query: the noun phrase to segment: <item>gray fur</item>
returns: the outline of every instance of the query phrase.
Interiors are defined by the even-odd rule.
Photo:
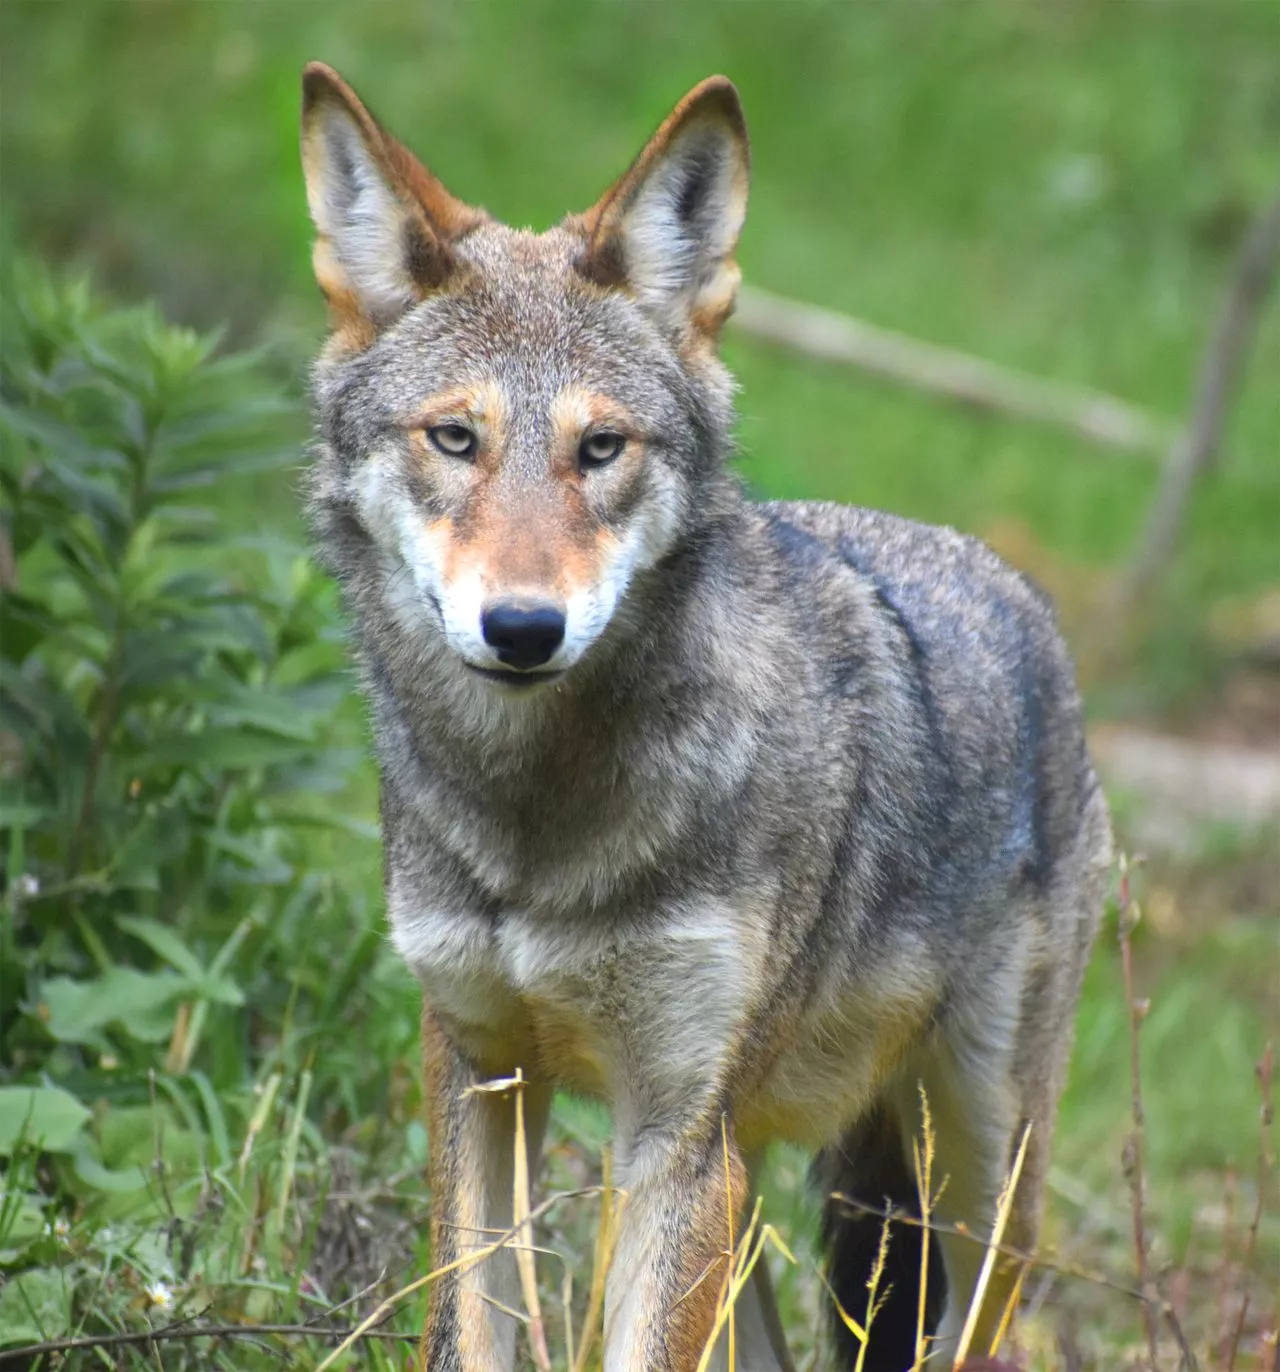
[[[633,296],[583,277],[584,233],[573,220],[541,237],[486,222],[451,244],[459,283],[414,305],[363,349],[330,349],[316,369],[311,513],[319,545],[347,599],[381,766],[388,909],[397,941],[419,975],[446,1054],[448,1090],[519,1066],[530,1080],[601,1094],[615,1108],[618,1166],[630,1196],[609,1303],[608,1369],[685,1367],[664,1343],[662,1303],[705,1176],[721,1164],[721,1113],[748,1157],[783,1135],[825,1154],[830,1181],[876,1189],[839,1150],[874,1109],[895,1120],[903,1148],[916,1127],[916,1082],[927,1083],[960,1217],[981,1233],[1021,1127],[1034,1126],[1016,1239],[1030,1244],[1078,990],[1102,897],[1110,855],[1107,813],[1085,747],[1071,665],[1045,597],[977,540],[887,514],[820,503],[752,504],[725,465],[731,450],[730,382],[708,343],[655,321]],[[602,634],[556,684],[516,696],[470,674],[443,636],[439,616],[358,497],[360,473],[377,460],[399,503],[431,521],[458,507],[444,477],[424,473],[402,434],[423,398],[460,383],[494,383],[511,402],[500,497],[537,515],[549,472],[552,405],[567,386],[615,396],[644,425],[646,471],[593,516],[620,537],[661,488],[675,511],[667,541],[635,572]],[[458,1284],[441,1283],[428,1357],[443,1372],[503,1365],[510,1353],[510,1329],[466,1352]],[[951,1298],[940,1335],[954,1338],[973,1264],[947,1246]],[[742,1351],[749,1368],[783,1365],[761,1338]],[[502,1198],[477,1174],[466,1181],[494,1215]]]

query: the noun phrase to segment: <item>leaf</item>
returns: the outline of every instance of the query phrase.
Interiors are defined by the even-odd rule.
[[[136,1191],[146,1186],[148,1180],[147,1173],[140,1164],[132,1164],[118,1169],[107,1166],[97,1157],[88,1139],[82,1141],[73,1158],[73,1165],[76,1176],[94,1191],[116,1193],[126,1193]]]
[[[117,926],[138,938],[175,969],[193,981],[198,981],[206,975],[203,965],[172,928],[149,918],[132,916],[119,916],[116,920]]]
[[[315,736],[315,721],[302,701],[282,695],[272,695],[266,691],[240,686],[232,689],[225,700],[219,703],[216,712],[218,724],[222,726],[237,725],[250,725],[277,736],[309,742]]]
[[[251,839],[216,830],[206,834],[206,840],[212,848],[227,853],[240,861],[248,870],[249,877],[264,884],[281,884],[289,880],[293,873],[292,867],[269,848]]]
[[[78,713],[73,702],[36,673],[24,672],[4,658],[0,658],[0,723],[21,736],[28,734],[51,735],[57,724],[77,717]]]
[[[273,673],[273,679],[278,686],[290,686],[303,683],[317,677],[328,678],[333,674],[344,670],[347,664],[347,654],[341,641],[330,641],[321,635],[288,650],[281,656]],[[352,690],[350,683],[339,679],[336,685],[346,695]]]
[[[202,1165],[202,1140],[197,1133],[177,1122],[169,1106],[159,1104],[155,1106],[110,1108],[101,1118],[97,1125],[98,1141],[97,1157],[104,1168],[125,1172],[133,1166],[149,1168],[162,1159],[171,1176],[181,1181],[198,1175]]]
[[[46,1268],[34,1268],[9,1277],[0,1291],[0,1345],[16,1346],[58,1338],[69,1332],[72,1322],[71,1298],[75,1282],[64,1272]]]
[[[0,1207],[0,1216],[4,1221],[0,1229],[0,1267],[12,1263],[20,1256],[22,1248],[33,1241],[43,1238],[48,1230],[41,1197],[35,1194],[7,1195]]]
[[[67,1152],[91,1113],[75,1096],[60,1088],[50,1086],[38,1087],[8,1086],[0,1088],[0,1156],[10,1155],[19,1141],[25,1141],[47,1152]]]
[[[20,664],[36,646],[55,632],[56,622],[48,607],[41,602],[9,590],[0,595],[0,641],[7,658]]]
[[[280,447],[257,452],[251,452],[235,459],[215,455],[214,460],[203,466],[190,465],[179,468],[171,474],[153,480],[151,489],[163,495],[211,486],[229,476],[251,474],[280,468],[300,461],[298,444],[291,443]]]
[[[197,995],[216,1003],[237,1007],[242,1006],[245,1002],[244,994],[229,976],[218,974],[210,974],[200,979],[193,987],[193,992]]]
[[[218,1165],[225,1165],[232,1160],[232,1153],[225,1115],[218,1093],[204,1072],[193,1068],[188,1075],[200,1098]]]
[[[280,397],[267,395],[251,399],[238,399],[234,413],[221,410],[196,414],[167,426],[159,454],[163,467],[178,466],[176,461],[185,450],[226,452],[228,436],[237,432],[252,435],[263,432],[262,420],[299,416],[296,403]],[[300,458],[297,445],[269,454],[280,462]]]
[[[127,967],[113,967],[97,979],[79,982],[63,976],[44,982],[40,999],[49,1012],[45,1028],[58,1041],[100,1044],[107,1025],[118,1024],[129,1035],[144,1042],[159,1042],[167,1038],[172,1028],[172,1004],[190,992],[190,980],[167,970],[146,973]]]
[[[82,429],[36,410],[28,405],[17,406],[0,401],[0,423],[14,433],[34,441],[45,449],[72,458],[82,469],[95,467],[121,469],[126,465],[121,454],[111,449],[99,447],[87,441]]]
[[[8,802],[0,798],[0,830],[14,828],[28,828],[54,813],[53,807],[20,801]]]
[[[309,749],[298,742],[248,729],[215,726],[203,730],[161,737],[148,747],[148,760],[154,765],[204,765],[227,769],[274,765],[297,760],[307,755]]]

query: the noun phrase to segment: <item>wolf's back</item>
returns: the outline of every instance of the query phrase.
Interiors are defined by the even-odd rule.
[[[832,576],[851,570],[874,594],[883,646],[896,665],[893,689],[906,694],[918,721],[934,824],[931,843],[940,871],[962,881],[1013,869],[1032,886],[1047,886],[1060,857],[1078,847],[1083,821],[1098,788],[1085,748],[1080,704],[1069,657],[1047,597],[979,540],[877,511],[825,503],[764,504],[758,508],[784,557],[798,557],[800,542],[816,541],[829,557]],[[809,550],[809,575],[821,574]],[[839,659],[840,645],[831,646],[831,658]]]

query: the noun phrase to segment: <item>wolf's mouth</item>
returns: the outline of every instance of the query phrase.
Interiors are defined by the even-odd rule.
[[[463,662],[469,671],[498,685],[520,691],[553,683],[563,677],[565,673],[557,670],[547,671],[522,671],[507,669],[492,669],[480,667],[468,662]]]

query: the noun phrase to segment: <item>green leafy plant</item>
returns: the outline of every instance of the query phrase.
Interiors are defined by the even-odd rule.
[[[18,1330],[61,1333],[73,1317],[76,1282],[90,1269],[67,1248],[74,1228],[94,1250],[93,1270],[111,1271],[102,1244],[119,1246],[136,1287],[176,1272],[171,1223],[209,1203],[212,1188],[243,1180],[254,1137],[277,1138],[281,1221],[306,1137],[310,1075],[290,1015],[340,1024],[353,986],[378,952],[359,893],[340,880],[339,861],[354,843],[376,871],[370,828],[344,818],[357,732],[332,590],[294,540],[254,523],[251,484],[301,459],[301,420],[257,354],[219,356],[215,339],[166,325],[153,309],[102,309],[85,284],[26,268],[5,285],[0,330],[0,961],[0,1265],[11,1269],[4,1300],[23,1304]],[[343,1102],[316,1092],[311,1102],[342,1124]]]

